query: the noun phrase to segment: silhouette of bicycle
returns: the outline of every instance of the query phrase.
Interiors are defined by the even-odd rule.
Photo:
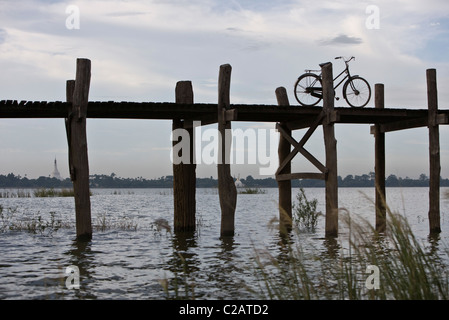
[[[342,80],[334,87],[334,90],[344,82],[342,92],[344,98],[351,107],[358,107],[360,108],[366,106],[370,99],[371,95],[371,89],[369,83],[363,78],[357,75],[351,76],[349,69],[349,62],[356,58],[354,57],[347,59],[343,57],[337,57],[334,59],[343,59],[345,63],[346,67],[338,76],[333,79],[334,83],[338,79],[343,76]],[[320,70],[305,70],[306,73],[302,74],[297,80],[294,87],[294,92],[296,100],[303,106],[313,106],[320,102],[322,98],[322,82]],[[335,100],[340,100],[337,96]]]

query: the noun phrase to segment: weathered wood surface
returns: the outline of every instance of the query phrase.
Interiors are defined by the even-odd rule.
[[[322,125],[325,147],[326,166],[327,170],[325,182],[326,202],[325,232],[326,236],[334,237],[338,236],[338,191],[337,168],[337,142],[335,138],[334,127],[334,122],[324,121]],[[322,74],[323,96],[323,110],[328,120],[334,109],[334,96],[335,92],[333,88],[333,72],[331,63],[326,63],[321,65]]]
[[[291,179],[279,180],[277,180],[278,185],[279,201],[279,217],[280,225],[284,227],[286,230],[290,230],[292,226],[292,194]],[[278,148],[278,153],[279,163],[282,164],[288,157],[291,151],[291,144],[281,133]],[[287,91],[284,87],[278,87],[275,92],[277,100],[279,106],[290,106]],[[291,162],[288,162],[277,175],[291,175]],[[285,129],[287,135],[291,135],[291,130]],[[286,122],[279,123],[280,126],[286,126]]]
[[[86,119],[91,73],[91,62],[87,59],[77,59],[76,78],[74,86],[73,83],[67,84],[67,99],[70,100],[72,88],[73,90],[72,102],[69,115],[66,114],[69,137],[69,157],[71,176],[73,182],[75,203],[76,219],[76,229],[77,239],[82,240],[89,240],[92,236],[91,213],[91,208],[89,182],[89,169],[87,143]]]
[[[221,212],[221,236],[225,237],[234,235],[235,221],[235,212],[237,200],[237,192],[234,180],[231,175],[230,166],[230,152],[232,137],[230,135],[231,123],[225,119],[225,112],[230,109],[230,84],[232,67],[228,64],[220,66],[218,85],[218,104],[217,108],[218,118],[218,130],[221,137],[221,145],[219,145],[218,160],[217,168],[218,172],[218,187]]]
[[[217,104],[206,104],[202,103],[188,104],[181,104],[165,102],[119,102],[111,101],[97,102],[89,101],[87,111],[87,118],[121,119],[163,119],[167,120],[178,119],[203,120],[209,124],[217,122]],[[336,118],[336,123],[385,124],[391,124],[394,128],[386,127],[386,131],[427,126],[428,109],[402,109],[392,108],[378,109],[366,107],[360,108],[335,107],[333,118]],[[310,127],[321,112],[323,107],[317,107],[231,104],[228,111],[238,111],[231,121],[278,122],[288,122],[288,129],[297,129]],[[65,111],[70,103],[61,102],[1,100],[0,105],[0,118],[65,118],[67,115]],[[439,124],[448,124],[449,110],[438,110],[438,118]]]
[[[196,210],[196,165],[193,160],[195,152],[194,145],[193,132],[194,128],[187,129],[189,136],[189,150],[182,150],[179,152],[189,152],[189,163],[173,164],[173,184],[174,206],[174,232],[187,231],[194,231],[196,222],[195,214]],[[193,104],[194,96],[192,84],[190,81],[181,81],[177,83],[175,91],[176,103],[182,103]],[[173,130],[185,128],[182,119],[174,119],[172,126]],[[173,145],[180,143],[174,141]],[[177,156],[182,157],[182,155]]]
[[[376,227],[376,231],[382,233],[386,231],[386,199],[385,176],[385,133],[381,131],[381,124],[376,124],[374,133],[375,141],[375,195],[376,217],[375,221]],[[384,84],[375,84],[375,107],[379,109],[384,109]]]
[[[429,214],[428,212],[430,233],[433,234],[441,232],[440,219],[440,174],[441,170],[440,163],[440,153],[439,130],[437,115],[438,115],[438,101],[437,94],[436,69],[429,69],[426,71],[427,81],[428,116],[429,144],[429,161],[430,165],[429,182]]]

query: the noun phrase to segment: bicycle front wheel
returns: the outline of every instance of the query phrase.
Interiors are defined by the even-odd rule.
[[[351,107],[361,108],[367,105],[370,99],[371,95],[371,89],[369,83],[365,79],[358,76],[353,76],[344,84],[343,91],[344,98]]]
[[[301,105],[306,106],[313,106],[317,104],[321,100],[322,90],[321,78],[317,75],[312,73],[305,73],[299,77],[295,84],[294,89],[294,94],[296,99]],[[321,89],[321,91],[313,90],[315,88]]]

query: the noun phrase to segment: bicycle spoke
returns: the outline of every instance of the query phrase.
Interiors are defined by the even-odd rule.
[[[356,76],[352,78],[345,84],[344,91],[345,98],[349,105],[353,107],[362,107],[366,105],[369,101],[371,94],[371,90],[366,80],[360,77]]]
[[[316,86],[321,87],[321,82],[319,77],[315,74],[310,73],[306,73],[299,78],[296,83],[294,92],[296,100],[303,106],[312,106],[317,104],[322,98],[311,95],[314,90],[310,89]]]

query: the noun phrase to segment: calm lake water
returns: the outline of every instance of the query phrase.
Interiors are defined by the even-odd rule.
[[[50,222],[51,215],[73,226],[52,232],[0,231],[0,299],[161,299],[193,296],[197,299],[258,299],[258,281],[254,271],[255,265],[254,259],[256,250],[263,249],[276,256],[282,249],[279,233],[270,221],[278,216],[277,203],[278,189],[265,189],[265,194],[239,194],[237,203],[235,237],[220,240],[220,210],[217,189],[197,189],[197,232],[189,235],[173,235],[165,230],[157,230],[154,221],[162,217],[173,225],[173,197],[171,189],[92,189],[92,219],[94,224],[99,224],[102,219],[112,227],[105,230],[95,230],[92,241],[85,243],[75,242],[74,213],[74,198],[0,198],[0,206],[12,221],[0,221],[0,225],[25,218]],[[406,215],[416,236],[426,245],[428,232],[428,188],[388,188],[387,193],[388,204],[394,210]],[[339,188],[339,206],[346,208],[353,216],[364,217],[374,225],[374,189]],[[306,251],[318,253],[326,251],[324,232],[324,217],[320,217],[315,233],[301,233],[296,239]],[[441,247],[447,247],[449,232],[449,189],[441,188],[441,217],[442,233],[440,237]],[[67,289],[65,269],[69,266],[77,266],[80,272],[80,289]],[[324,212],[324,189],[305,189],[308,199],[318,199],[318,210]],[[344,241],[348,231],[341,225],[338,241]],[[168,291],[164,290],[164,283],[169,283]],[[17,190],[0,190],[2,192],[17,192]],[[294,188],[293,197],[299,191]],[[189,292],[185,294],[186,282]]]

